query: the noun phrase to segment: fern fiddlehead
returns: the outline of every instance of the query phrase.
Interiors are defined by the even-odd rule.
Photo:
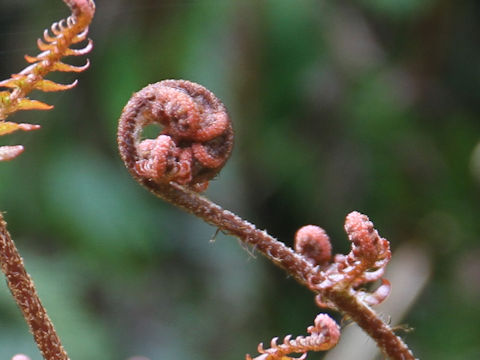
[[[229,117],[223,104],[210,91],[198,84],[182,80],[166,80],[150,85],[133,95],[123,112],[119,130],[119,140],[121,155],[134,178],[160,184],[167,184],[171,181],[188,186],[195,190],[204,190],[208,185],[208,181],[214,177],[227,161],[233,147],[233,132]],[[142,129],[153,122],[164,128],[156,139],[142,139]]]

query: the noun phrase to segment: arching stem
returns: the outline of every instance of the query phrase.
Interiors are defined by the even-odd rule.
[[[314,292],[319,292],[310,280],[321,276],[318,269],[313,266],[283,243],[270,236],[266,231],[259,230],[252,224],[231,212],[222,208],[208,199],[175,183],[162,185],[136,177],[138,181],[155,195],[186,211],[191,213],[228,234],[235,236],[245,243],[252,246],[277,265],[285,270],[299,282]],[[391,328],[379,318],[374,311],[344,288],[334,287],[323,295],[334,304],[342,312],[350,317],[366,332],[372,337],[383,353],[391,359],[400,360],[414,360],[415,358],[410,350],[400,337],[396,336]]]

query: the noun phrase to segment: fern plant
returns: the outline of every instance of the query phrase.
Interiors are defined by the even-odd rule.
[[[215,95],[201,85],[186,80],[166,80],[148,86],[134,94],[123,110],[119,123],[118,140],[120,155],[132,177],[155,195],[196,216],[253,247],[303,285],[313,292],[318,307],[339,311],[353,320],[369,334],[386,356],[392,359],[414,359],[414,355],[399,336],[371,308],[385,299],[390,291],[390,283],[382,276],[391,256],[389,242],[380,236],[367,216],[356,212],[349,213],[345,222],[345,229],[352,246],[349,254],[332,256],[330,240],[322,228],[312,225],[303,226],[296,234],[294,250],[253,225],[200,195],[225,164],[232,153],[234,134],[230,118],[224,105]],[[39,55],[24,57],[30,65],[10,78],[0,82],[0,86],[7,89],[0,92],[0,136],[20,130],[29,131],[39,129],[38,125],[6,121],[8,116],[20,110],[50,110],[51,106],[26,96],[33,90],[50,91],[67,90],[75,86],[76,82],[66,85],[58,84],[44,78],[53,71],[82,72],[88,67],[88,61],[84,66],[76,67],[62,62],[63,57],[84,55],[92,49],[92,42],[87,39],[88,28],[96,8],[92,0],[64,0],[73,13],[69,18],[53,24],[38,42]],[[7,229],[7,224],[0,213],[0,262],[9,287],[28,324],[41,353],[46,360],[67,360],[68,356],[39,298],[29,275]],[[309,351],[325,351],[336,345],[340,336],[340,328],[332,318],[325,314],[317,314],[312,326],[308,327],[306,336],[286,337],[281,341],[273,337],[269,348],[260,343],[257,356],[246,355],[246,360],[276,360],[305,359]],[[0,161],[12,160],[23,151],[22,145],[0,147]],[[159,124],[163,129],[155,139],[144,139],[143,129],[151,124]],[[362,289],[364,285],[381,279],[381,285],[371,293]],[[88,42],[83,49],[72,49],[71,45],[84,41]],[[24,359],[24,355],[15,355],[14,360]]]

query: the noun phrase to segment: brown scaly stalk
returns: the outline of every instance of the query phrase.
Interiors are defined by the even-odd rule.
[[[69,358],[60,341],[52,322],[48,316],[46,311],[42,304],[31,278],[25,269],[23,261],[6,227],[6,223],[0,212],[0,256],[1,268],[7,279],[7,283],[16,302],[20,308],[26,321],[28,324],[41,353],[46,360],[67,360]]]
[[[32,90],[49,91],[60,91],[70,89],[76,85],[76,81],[68,85],[62,85],[43,78],[52,71],[75,72],[81,72],[89,66],[88,60],[85,66],[78,67],[66,64],[61,61],[62,57],[84,55],[92,49],[92,41],[88,40],[87,45],[81,49],[70,49],[71,45],[86,40],[89,25],[93,17],[95,6],[93,0],[63,0],[71,9],[72,15],[65,20],[54,23],[51,27],[52,36],[47,29],[43,34],[44,40],[39,39],[37,43],[41,53],[36,56],[25,56],[26,61],[31,64],[19,73],[13,75],[8,79],[0,81],[0,86],[9,89],[0,92],[0,136],[19,130],[27,131],[39,129],[40,125],[22,124],[4,121],[8,116],[19,110],[50,110],[51,106],[36,100],[31,100],[27,96]],[[9,288],[27,323],[41,353],[46,360],[69,360],[51,321],[39,298],[33,282],[26,270],[21,257],[7,229],[7,224],[0,212],[0,262],[1,268],[6,277]],[[13,159],[23,151],[23,145],[0,146],[0,161],[5,161]],[[25,355],[17,355],[12,359],[25,359]]]
[[[391,287],[388,281],[381,278],[391,255],[388,241],[380,237],[367,217],[357,212],[348,215],[345,224],[345,229],[352,244],[352,251],[347,255],[337,255],[332,259],[330,242],[323,229],[312,225],[301,228],[296,235],[294,250],[230,211],[224,209],[199,194],[224,165],[230,155],[233,144],[233,132],[229,117],[223,104],[210,91],[199,85],[185,80],[167,80],[148,86],[132,96],[123,110],[119,123],[118,140],[120,155],[133,178],[157,196],[195,215],[226,233],[233,235],[260,252],[316,294],[316,301],[319,306],[337,309],[358,323],[376,342],[384,354],[391,359],[404,360],[414,359],[413,354],[400,337],[396,336],[390,327],[379,318],[370,307],[383,301],[388,295]],[[293,359],[287,355],[301,352],[304,359],[307,351],[327,350],[335,345],[337,340],[331,318],[321,316],[321,330],[315,331],[310,327],[310,337],[286,338],[280,346],[273,339],[271,348],[266,350],[259,346],[260,355],[253,360],[277,360]],[[160,124],[164,128],[156,139],[143,139],[142,128],[153,123]],[[359,289],[363,284],[382,279],[382,285],[372,294]]]

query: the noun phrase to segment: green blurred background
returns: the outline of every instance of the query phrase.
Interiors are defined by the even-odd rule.
[[[53,111],[16,113],[10,120],[42,124],[41,131],[2,137],[2,144],[24,144],[27,150],[15,161],[0,164],[0,207],[42,298],[72,359],[118,360],[140,355],[153,359],[243,359],[245,353],[256,354],[257,343],[279,336],[304,334],[318,311],[310,293],[260,256],[251,257],[234,238],[215,233],[215,229],[151,196],[129,177],[116,152],[117,117],[131,94],[146,85],[167,78],[184,78],[203,84],[224,101],[235,124],[236,144],[232,158],[207,192],[212,200],[246,218],[291,245],[295,230],[307,223],[318,224],[327,230],[337,252],[348,252],[348,243],[342,229],[345,215],[354,209],[369,215],[382,235],[389,239],[394,250],[407,243],[429,254],[433,275],[403,322],[416,330],[402,335],[421,359],[480,359],[480,46],[480,5],[479,1],[413,0],[317,1],[309,0],[113,0],[99,1],[90,34],[95,43],[89,71],[78,75],[79,85],[68,93],[35,94],[31,97],[56,105]],[[39,53],[34,42],[51,23],[69,15],[61,0],[0,0],[0,80],[27,66],[22,55]],[[9,359],[16,353],[25,353],[37,360],[41,358],[3,280],[0,289],[0,359]],[[53,74],[48,78],[68,84],[75,74]],[[310,354],[309,359],[321,359],[323,354]],[[85,58],[69,61],[81,65]]]

